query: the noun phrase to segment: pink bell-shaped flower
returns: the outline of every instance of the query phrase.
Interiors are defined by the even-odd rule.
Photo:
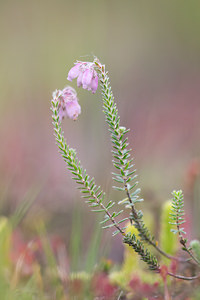
[[[72,88],[68,86],[61,91],[60,92],[59,100],[58,111],[59,121],[61,122],[63,118],[67,116],[68,117],[73,120],[76,120],[79,115],[81,112],[81,106],[79,105],[76,91]]]
[[[73,120],[76,120],[81,112],[81,108],[77,100],[71,100],[73,101],[68,101],[66,104],[66,113],[69,118]]]
[[[88,68],[88,69],[85,70],[82,77],[82,85],[83,89],[87,89],[91,90],[91,83],[93,79],[93,74],[94,70]]]
[[[68,75],[67,79],[71,81],[76,78],[77,78],[77,86],[80,87],[81,87],[82,85],[83,89],[91,90],[93,94],[94,93],[95,93],[98,87],[98,77],[97,73],[95,69],[95,64],[92,62],[77,62],[74,67],[71,68],[68,74]]]
[[[91,82],[91,87],[92,93],[95,93],[98,87],[98,76],[97,76],[93,78]]]
[[[71,68],[68,74],[67,80],[68,79],[70,81],[71,81],[77,77],[78,77],[78,76],[80,72],[80,63],[78,63],[73,67]]]

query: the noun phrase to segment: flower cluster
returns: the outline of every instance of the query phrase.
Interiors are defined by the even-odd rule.
[[[75,90],[72,87],[68,86],[61,91],[59,89],[59,102],[58,109],[59,121],[61,122],[64,117],[66,116],[70,118],[71,119],[76,120],[78,116],[81,112],[81,108],[78,102],[77,94]]]
[[[81,112],[81,106],[79,105],[76,91],[72,88],[72,87],[68,86],[61,90],[56,90],[53,94],[53,99],[58,98],[58,110],[59,122],[61,122],[63,118],[67,116],[68,117],[73,120],[76,120]],[[91,90],[93,94],[94,93],[96,92],[98,85],[98,76],[96,71],[95,70],[95,66],[94,62],[78,62],[74,64],[76,65],[70,69],[67,79],[71,81],[76,78],[77,78],[77,83],[78,87],[83,87],[83,89]]]
[[[67,80],[71,81],[76,78],[77,78],[77,86],[80,87],[81,87],[82,85],[83,89],[91,90],[93,94],[94,93],[95,93],[98,87],[98,78],[97,73],[94,68],[94,66],[95,66],[93,62],[77,62],[74,67],[71,68],[68,74]]]

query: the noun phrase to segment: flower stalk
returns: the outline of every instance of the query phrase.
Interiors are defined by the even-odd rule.
[[[71,172],[74,180],[80,185],[80,189],[83,194],[83,198],[87,198],[86,202],[93,208],[93,211],[100,212],[105,212],[107,216],[106,221],[110,221],[112,223],[107,227],[115,227],[117,231],[118,231],[123,235],[125,235],[123,229],[115,219],[115,216],[117,216],[117,213],[112,212],[108,211],[114,206],[112,200],[105,206],[103,202],[105,194],[101,189],[100,186],[96,186],[93,178],[91,179],[81,165],[76,156],[76,151],[68,146],[65,139],[64,140],[64,135],[61,128],[61,124],[59,120],[59,115],[58,111],[60,94],[58,90],[53,93],[52,108],[51,106],[52,114],[54,129],[55,138],[61,154],[63,158],[66,163],[68,168]],[[94,208],[99,207],[99,210]]]
[[[127,197],[127,198],[119,202],[119,204],[123,203],[127,207],[131,209],[129,220],[138,230],[140,238],[145,241],[155,248],[160,254],[170,259],[175,258],[170,255],[164,252],[157,244],[154,240],[154,237],[151,235],[142,218],[143,216],[142,211],[137,211],[135,205],[136,203],[144,201],[139,197],[140,189],[135,187],[137,187],[138,183],[136,180],[137,177],[136,172],[132,163],[134,159],[129,159],[130,155],[131,149],[127,149],[128,145],[128,138],[124,136],[130,130],[120,126],[120,118],[118,114],[118,111],[111,88],[109,80],[108,74],[105,70],[105,66],[101,64],[99,60],[95,57],[95,63],[99,74],[102,91],[103,105],[104,112],[111,136],[111,140],[113,147],[113,164],[115,168],[119,171],[118,174],[113,173],[114,177],[113,178],[116,182],[121,183],[124,187],[114,187],[116,190],[125,192]],[[132,192],[133,188],[136,191]],[[129,183],[133,182],[133,184]]]
[[[181,191],[173,193],[173,206],[172,220],[177,229],[172,230],[174,233],[178,233],[183,249],[190,255],[190,259],[176,258],[166,253],[160,248],[144,222],[142,210],[136,210],[136,204],[144,201],[139,197],[140,189],[138,186],[136,171],[134,168],[133,160],[130,155],[131,149],[128,148],[128,139],[125,135],[130,131],[124,127],[120,126],[120,119],[110,84],[108,73],[105,69],[105,65],[102,65],[96,57],[93,62],[83,62],[77,61],[68,74],[68,80],[77,79],[77,86],[95,93],[97,90],[99,80],[101,85],[103,104],[103,110],[108,128],[111,137],[113,162],[116,172],[112,173],[114,182],[117,182],[117,186],[113,186],[114,189],[125,194],[126,198],[119,201],[115,212],[116,204],[113,200],[105,201],[105,194],[101,188],[95,184],[95,180],[89,176],[77,158],[76,151],[67,144],[61,126],[62,119],[67,116],[75,121],[81,112],[81,108],[78,102],[76,91],[72,88],[68,86],[61,91],[57,90],[53,93],[52,106],[51,105],[54,133],[59,151],[72,175],[72,179],[75,180],[78,185],[83,197],[94,212],[104,212],[104,219],[100,222],[104,228],[115,228],[113,235],[120,233],[123,237],[123,242],[131,247],[149,267],[149,269],[158,272],[158,273],[165,269],[160,266],[156,257],[150,253],[149,249],[145,248],[143,242],[145,242],[152,246],[162,255],[169,259],[173,259],[182,262],[187,262],[192,259],[198,264],[200,264],[199,260],[194,256],[190,248],[186,247],[187,240],[183,238],[184,231],[181,226],[184,222],[183,215],[184,215],[183,206],[183,196]],[[125,233],[126,226],[122,225],[128,218],[131,225],[137,229],[139,238],[130,233]],[[178,275],[167,271],[165,274],[179,279],[188,280],[194,280],[200,277],[200,275],[185,277],[187,276]],[[123,211],[118,208],[123,205],[130,210],[129,217],[121,218]]]

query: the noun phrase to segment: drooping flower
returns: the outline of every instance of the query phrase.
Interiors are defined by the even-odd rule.
[[[66,112],[67,116],[71,119],[76,120],[78,116],[81,112],[81,108],[77,100],[72,100],[74,101],[67,101],[66,106]]]
[[[77,86],[80,87],[81,87],[82,85],[83,89],[91,90],[93,94],[94,93],[95,93],[98,87],[98,76],[96,71],[94,67],[95,67],[95,64],[92,62],[77,62],[74,67],[71,68],[68,74],[67,80],[71,81],[76,78],[77,78]]]
[[[70,81],[71,81],[76,78],[79,74],[80,70],[79,72],[79,68],[81,64],[79,63],[78,63],[73,67],[71,68],[68,74],[68,78],[66,78]]]
[[[59,102],[58,109],[59,121],[61,122],[63,118],[67,116],[68,117],[73,120],[76,120],[79,115],[81,112],[81,108],[78,102],[77,94],[75,90],[72,87],[68,86],[61,91],[57,91],[59,92]]]

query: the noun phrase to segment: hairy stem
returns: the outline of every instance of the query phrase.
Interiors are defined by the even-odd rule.
[[[117,109],[116,104],[114,101],[114,97],[111,89],[108,76],[105,70],[105,66],[101,64],[99,60],[96,57],[95,62],[96,66],[100,75],[104,105],[104,109],[106,112],[106,119],[110,129],[111,137],[115,137],[117,139],[118,151],[121,151],[122,140],[123,134],[120,132],[119,127],[120,118],[119,118]],[[141,217],[136,209],[131,197],[131,193],[128,184],[128,179],[126,175],[122,175],[124,188],[131,208],[131,215],[130,220],[131,224],[134,222],[140,234],[141,238],[147,242],[151,245],[162,255],[169,259],[174,259],[180,261],[184,261],[174,257],[166,253],[161,249],[158,246],[154,241],[149,231],[145,225]],[[120,170],[121,174],[125,174],[125,169],[126,167],[122,160],[120,164],[116,167]],[[111,142],[114,144],[114,148],[116,149],[115,140]],[[132,160],[128,161],[131,163]]]
[[[125,233],[112,215],[103,203],[101,198],[98,197],[95,192],[91,189],[90,184],[87,179],[89,177],[83,169],[80,163],[76,157],[76,155],[74,149],[69,148],[69,147],[66,143],[59,121],[57,109],[58,105],[59,98],[58,95],[53,97],[55,98],[52,101],[52,107],[51,109],[53,113],[52,117],[53,119],[54,130],[57,143],[58,146],[61,154],[68,166],[73,176],[77,176],[74,178],[77,183],[81,184],[81,190],[88,193],[90,198],[91,199],[104,211],[115,228],[116,228],[124,237]],[[93,185],[94,187],[94,183],[93,181]],[[103,194],[103,192],[100,193]],[[100,186],[98,189],[99,190]]]

